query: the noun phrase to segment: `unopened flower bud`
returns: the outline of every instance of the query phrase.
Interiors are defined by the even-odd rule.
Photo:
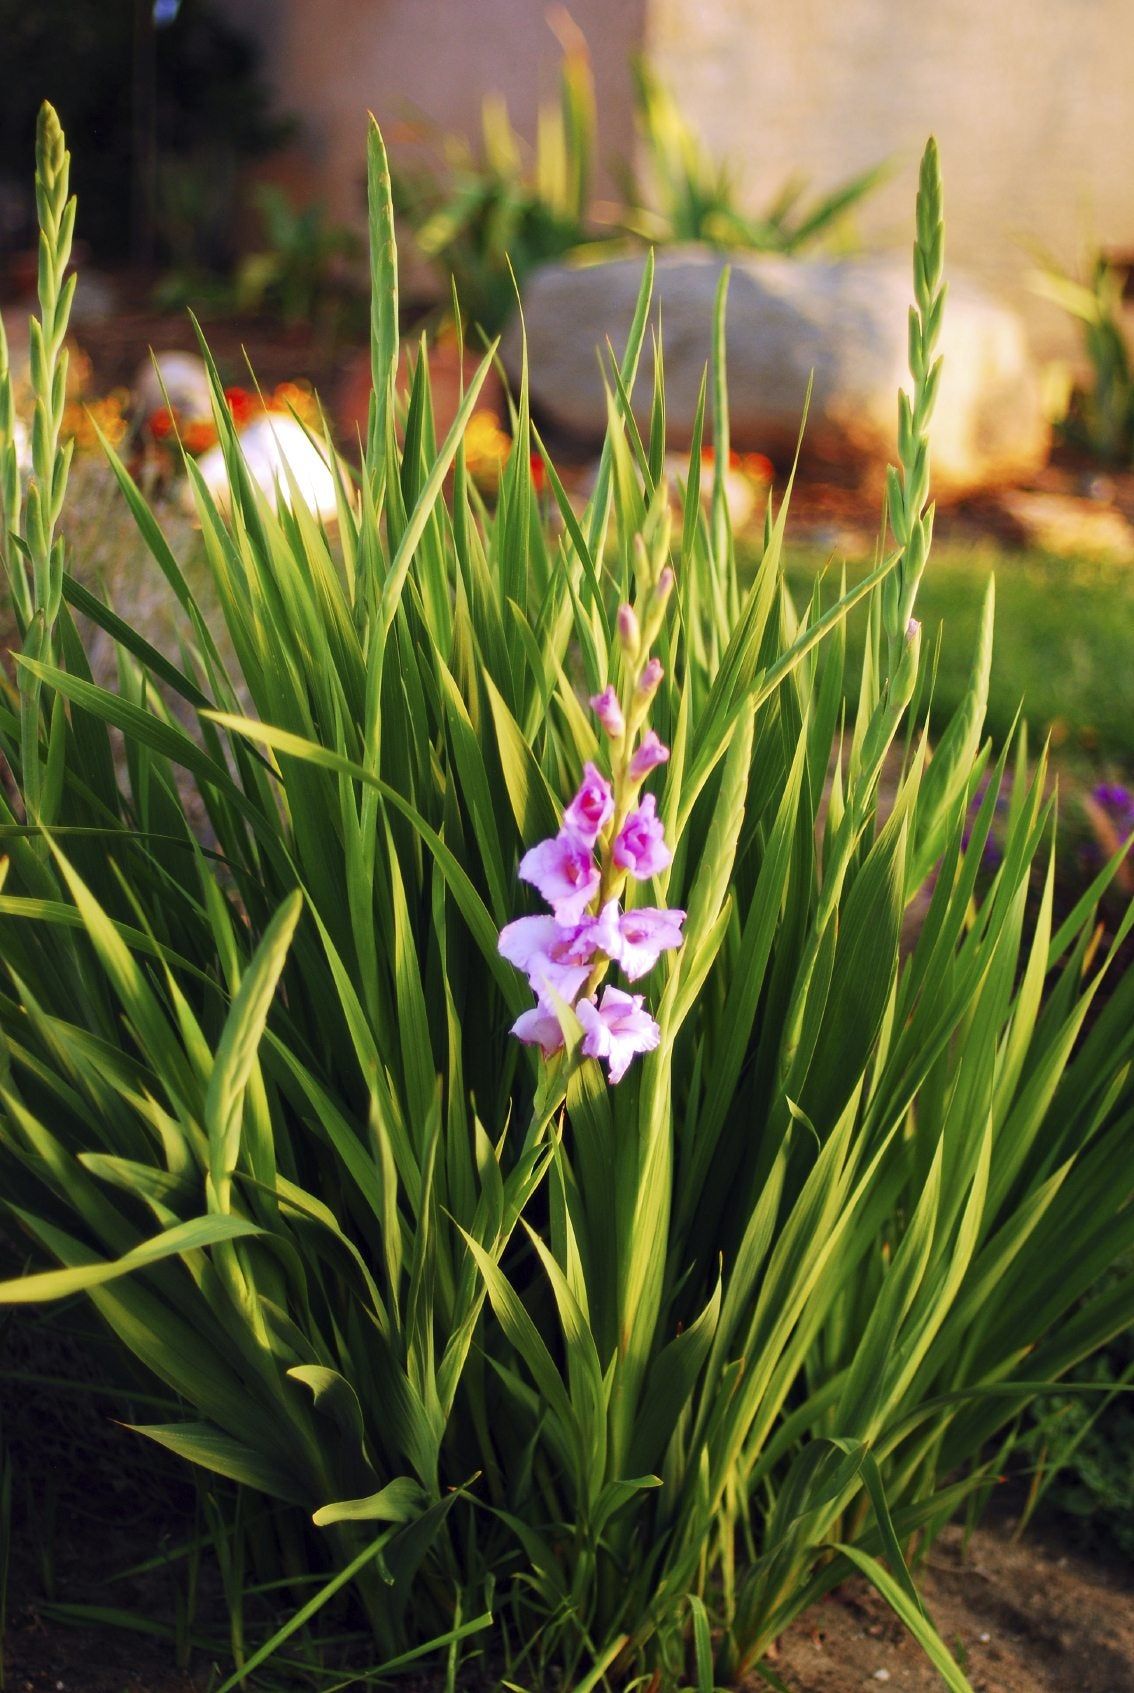
[[[653,698],[664,675],[664,670],[660,661],[656,656],[652,656],[643,668],[637,684],[636,691],[640,699],[649,700]]]
[[[660,740],[654,730],[649,729],[643,736],[640,744],[632,756],[628,768],[628,774],[631,781],[640,782],[652,769],[668,760],[671,752]]]
[[[913,697],[920,660],[921,623],[912,618],[908,621],[904,643],[893,678],[891,689],[891,704],[895,708],[903,711]]]
[[[617,627],[619,640],[624,652],[631,660],[635,658],[640,648],[641,636],[637,617],[632,607],[624,603],[619,607],[617,615]]]
[[[613,685],[609,685],[600,693],[590,698],[590,705],[606,734],[613,740],[621,737],[625,730],[625,720]]]
[[[660,573],[653,595],[656,606],[660,609],[664,607],[672,591],[675,579],[672,567],[667,564]]]

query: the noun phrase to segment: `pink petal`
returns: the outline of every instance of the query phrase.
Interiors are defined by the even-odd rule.
[[[629,776],[632,781],[640,781],[655,767],[667,761],[670,756],[670,751],[660,740],[656,733],[651,729],[646,731],[629,764]]]
[[[598,1059],[606,1056],[609,1051],[609,1032],[593,1000],[585,999],[579,1001],[575,1007],[575,1014],[584,1030],[584,1034],[580,1049],[584,1055]]]
[[[607,1059],[609,1080],[612,1085],[621,1080],[634,1056],[656,1048],[660,1040],[660,1029],[652,1017],[643,1010],[643,997],[629,994],[608,985],[598,1006],[589,1000],[580,1001],[574,1010],[585,1032],[580,1050],[587,1056]]]
[[[548,1001],[552,991],[569,1004],[575,1000],[591,971],[591,965],[586,962],[573,964],[561,962],[546,956],[540,956],[533,960],[528,977],[530,985],[541,1000]]]
[[[564,1046],[562,1030],[557,1018],[543,1007],[538,1005],[520,1016],[509,1031],[526,1044],[538,1044],[546,1055],[550,1055]]]
[[[556,917],[562,923],[575,923],[580,920],[600,884],[600,875],[589,845],[565,828],[554,838],[541,842],[527,852],[521,860],[518,870],[520,878],[533,884],[552,907]]]
[[[644,907],[626,912],[620,921],[618,961],[629,980],[634,981],[649,971],[656,963],[662,951],[680,947],[683,939],[681,928],[686,916],[685,911]]]
[[[665,869],[672,860],[672,855],[665,843],[663,825],[656,815],[656,800],[651,793],[645,797],[638,808],[628,815],[613,846],[612,855],[615,864],[629,871],[636,879],[645,879]]]
[[[526,971],[534,958],[547,953],[564,934],[563,928],[552,915],[537,915],[518,919],[508,924],[499,932],[498,949],[501,956],[521,970]]]
[[[659,659],[654,655],[648,660],[639,677],[637,685],[637,693],[647,699],[652,699],[664,675],[664,670]]]
[[[585,765],[582,783],[564,814],[564,825],[589,846],[593,846],[599,834],[614,813],[614,801],[610,784],[591,762]]]

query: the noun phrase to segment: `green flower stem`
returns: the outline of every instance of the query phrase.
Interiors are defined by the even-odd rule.
[[[30,321],[30,375],[35,400],[31,440],[32,466],[24,507],[23,541],[31,568],[31,598],[28,602],[26,573],[16,593],[23,601],[23,651],[33,662],[52,663],[54,655],[54,630],[62,602],[64,541],[55,534],[65,496],[73,443],[61,441],[69,357],[64,345],[75,284],[75,276],[67,277],[75,218],[75,199],[69,195],[70,158],[56,112],[46,103],[41,109],[37,129],[36,197],[40,226],[38,280],[40,315]],[[41,681],[29,671],[20,670],[21,736],[27,816],[49,823],[54,806],[46,785],[41,746]]]
[[[904,390],[899,393],[898,444],[900,472],[889,466],[887,476],[889,522],[902,553],[902,561],[883,586],[883,609],[887,651],[887,676],[893,680],[898,670],[932,536],[933,506],[929,502],[930,469],[929,428],[940,378],[941,358],[936,355],[947,289],[943,281],[944,237],[941,183],[936,143],[931,137],[922,157],[916,208],[916,235],[913,252],[915,302],[909,313],[909,368],[912,381],[912,399]]]

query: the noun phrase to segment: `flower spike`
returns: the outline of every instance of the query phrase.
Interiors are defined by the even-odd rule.
[[[646,880],[664,871],[673,860],[653,793],[640,797],[642,782],[671,755],[646,720],[665,673],[657,656],[641,657],[658,634],[674,579],[668,563],[641,581],[644,625],[629,602],[619,607],[611,669],[622,677],[621,690],[612,682],[589,701],[609,744],[611,775],[588,760],[576,792],[564,810],[558,834],[531,847],[520,860],[518,876],[534,886],[550,906],[551,913],[518,918],[500,930],[499,953],[526,975],[538,1003],[514,1022],[511,1033],[551,1057],[565,1047],[557,1007],[571,1006],[583,1031],[578,1052],[606,1063],[609,1083],[618,1084],[635,1056],[655,1050],[662,1035],[642,996],[603,982],[610,968],[619,967],[631,983],[646,975],[666,952],[682,946],[685,911],[655,907],[621,909],[621,897],[628,882]]]

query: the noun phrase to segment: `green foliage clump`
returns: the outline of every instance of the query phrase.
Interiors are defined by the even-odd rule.
[[[1042,1396],[1028,1409],[1013,1457],[1025,1460],[1032,1479],[1024,1520],[1026,1524],[1039,1506],[1050,1517],[1062,1518],[1080,1543],[1126,1558],[1134,1557],[1134,1469],[1129,1458],[1134,1444],[1134,1414],[1130,1395],[1134,1382],[1134,1330],[1127,1329],[1072,1373],[1067,1392]]]
[[[762,215],[751,215],[742,209],[736,172],[729,162],[713,158],[680,110],[672,94],[644,59],[634,65],[635,117],[647,169],[648,183],[632,185],[626,221],[628,229],[656,244],[703,242],[719,247],[796,256],[808,246],[837,235],[848,216],[889,173],[885,163],[863,172],[811,203],[804,203],[807,183],[796,177],[788,181]]]
[[[719,247],[793,255],[844,230],[847,216],[889,172],[886,165],[871,168],[811,203],[803,204],[807,184],[793,178],[761,217],[744,213],[732,167],[710,157],[681,113],[671,93],[643,59],[634,64],[635,117],[646,167],[644,183],[628,172],[624,205],[597,228],[591,220],[590,195],[597,139],[594,86],[582,37],[572,36],[562,64],[559,105],[540,112],[534,159],[530,162],[500,100],[491,97],[483,105],[483,143],[479,155],[458,137],[444,137],[441,169],[401,170],[396,177],[397,203],[411,225],[418,248],[452,280],[463,312],[490,334],[500,330],[515,310],[517,285],[536,267],[580,248],[595,257],[610,242],[665,244],[703,242]]]
[[[540,111],[534,160],[530,161],[500,98],[487,98],[482,109],[482,148],[479,155],[458,137],[443,137],[441,169],[402,169],[395,178],[398,206],[413,227],[417,248],[451,280],[463,311],[488,334],[499,332],[516,307],[516,285],[535,267],[587,242],[589,206],[594,161],[596,116],[590,62],[581,40],[574,38],[563,58],[558,106],[546,106]]]
[[[1100,950],[1094,917],[1114,864],[1055,922],[1052,797],[1020,756],[995,872],[980,869],[1011,749],[994,761],[981,737],[993,640],[989,594],[965,696],[929,755],[929,691],[914,601],[933,535],[928,456],[943,259],[936,149],[927,149],[919,191],[909,397],[903,395],[889,500],[894,546],[850,589],[793,599],[782,568],[789,495],[769,510],[758,568],[742,587],[728,519],[723,285],[692,446],[696,465],[710,414],[717,471],[711,500],[665,485],[664,351],[657,349],[649,429],[640,435],[630,404],[650,323],[650,266],[622,360],[610,366],[609,427],[593,491],[577,513],[530,422],[526,380],[515,400],[513,448],[490,511],[469,484],[462,445],[492,348],[438,444],[424,360],[403,408],[397,398],[398,288],[388,165],[378,130],[370,132],[373,402],[357,484],[324,442],[339,490],[333,536],[288,487],[270,502],[250,478],[214,373],[216,421],[232,487],[226,516],[186,462],[229,659],[152,511],[113,452],[120,491],[183,619],[180,653],[162,652],[74,577],[54,529],[67,478],[55,423],[72,212],[63,139],[50,112],[41,120],[42,322],[32,341],[37,405],[30,484],[0,440],[4,559],[22,641],[18,689],[0,705],[0,740],[14,783],[0,800],[0,1199],[35,1267],[0,1288],[9,1304],[84,1294],[170,1404],[139,1433],[263,1499],[290,1551],[280,1580],[309,1572],[300,1611],[245,1656],[226,1689],[348,1593],[372,1679],[431,1649],[446,1653],[451,1685],[464,1655],[488,1651],[510,1684],[709,1690],[743,1677],[792,1618],[855,1569],[866,1572],[956,1690],[968,1685],[922,1608],[908,1560],[989,1477],[988,1445],[1034,1397],[1128,1325],[1134,1310],[1128,1152],[1134,1120],[1134,978],[1111,979],[1134,912]],[[672,859],[653,880],[655,902],[685,911],[684,939],[650,978],[659,1042],[612,1088],[560,1001],[561,1050],[546,1058],[508,1034],[531,999],[496,942],[524,905],[515,870],[527,847],[553,832],[582,769],[605,755],[585,698],[626,688],[625,604],[673,571],[650,722],[672,753],[654,781]],[[845,617],[858,604],[869,618],[857,703],[845,705]],[[115,643],[118,689],[92,680],[79,619]]]
[[[1081,324],[1083,347],[1091,372],[1090,386],[1074,391],[1069,409],[1060,426],[1067,440],[1107,463],[1128,465],[1134,462],[1134,375],[1122,312],[1128,270],[1112,264],[1101,254],[1096,257],[1088,285],[1049,266],[1034,277],[1035,289],[1067,312]]]

